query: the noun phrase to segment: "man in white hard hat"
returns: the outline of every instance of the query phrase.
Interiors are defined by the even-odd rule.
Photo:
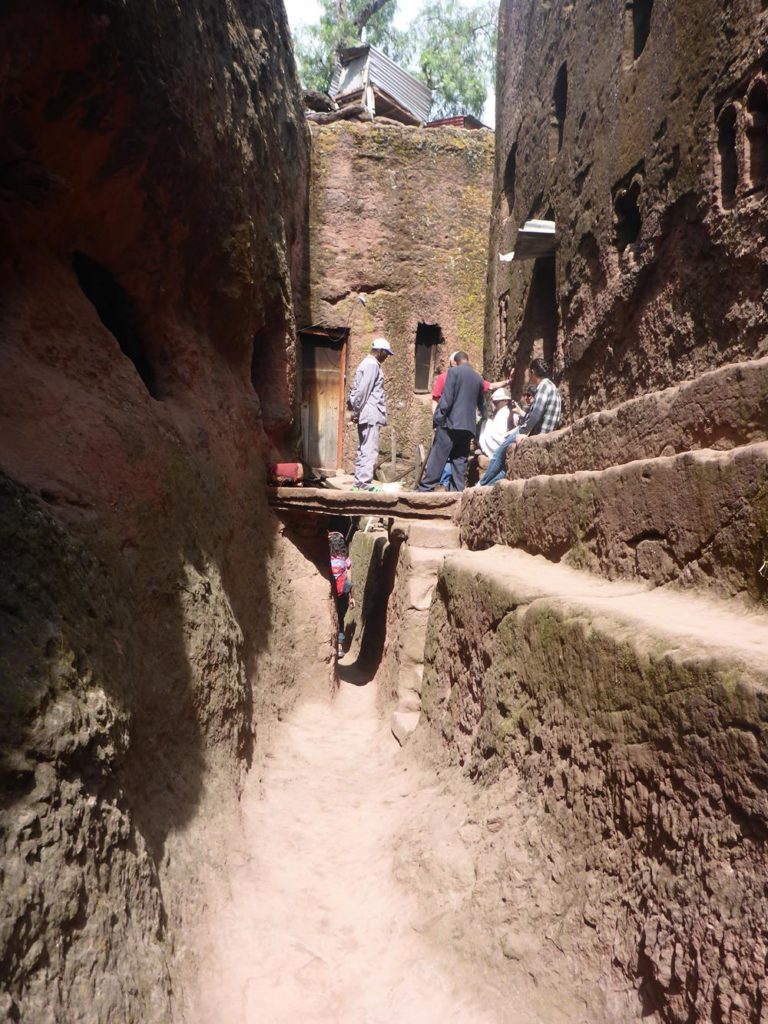
[[[381,367],[388,357],[394,354],[387,339],[379,337],[372,342],[371,351],[358,366],[348,400],[348,406],[351,411],[353,420],[357,425],[359,442],[355,460],[355,478],[354,489],[372,491],[377,489],[372,481],[378,454],[380,429],[387,424],[387,408]]]

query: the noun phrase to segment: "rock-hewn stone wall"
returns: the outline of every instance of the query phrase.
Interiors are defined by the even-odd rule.
[[[540,583],[535,559],[523,557],[517,579],[505,577],[503,551],[480,556],[464,553],[445,561],[430,614],[422,695],[426,723],[415,736],[432,749],[444,749],[486,793],[490,839],[477,844],[472,906],[483,915],[485,931],[478,941],[490,959],[499,940],[515,970],[558,984],[558,954],[571,958],[577,977],[591,980],[590,1019],[614,1022],[644,1018],[679,1024],[694,1020],[758,1024],[766,1007],[765,970],[766,773],[766,659],[756,647],[744,659],[715,653],[722,636],[712,635],[714,650],[678,635],[638,625],[628,610],[613,609],[609,594],[588,601],[590,582],[563,580],[550,594]]]
[[[561,559],[609,577],[638,577],[656,585],[673,583],[690,588],[710,589],[724,597],[741,596],[764,602],[768,587],[763,568],[768,552],[768,443],[763,442],[724,453],[704,450],[663,458],[636,461],[599,472],[584,472],[503,482],[495,488],[474,490],[464,498],[460,513],[462,541],[474,549],[501,543],[543,555],[554,561]]]
[[[575,417],[693,376],[712,366],[767,353],[768,342],[765,268],[768,221],[766,139],[766,11],[751,0],[722,5],[715,0],[603,0],[590,4],[551,5],[503,0],[500,17],[497,147],[489,298],[486,325],[486,358],[492,362],[523,366],[532,353],[554,357]],[[501,264],[495,254],[513,249],[514,231],[532,217],[553,217],[561,241],[554,268],[545,261]]]
[[[284,633],[305,629],[294,617],[293,577],[306,571],[275,530],[264,499],[264,461],[290,435],[295,387],[292,282],[302,288],[307,145],[283,7],[256,0],[240,3],[50,3],[5,5],[2,14],[0,196],[0,467],[6,475],[2,493],[2,634],[3,905],[0,953],[4,986],[0,1016],[11,1021],[166,1021],[177,962],[179,925],[196,905],[199,880],[227,813],[235,808],[240,775],[261,752],[270,721],[293,692],[292,650],[330,651],[331,615],[308,646]]]
[[[424,129],[372,123],[312,126],[311,243],[311,322],[350,329],[347,375],[347,393],[356,367],[378,334],[389,338],[397,355],[386,363],[385,373],[391,425],[396,429],[398,453],[412,459],[417,444],[432,437],[430,394],[415,394],[415,343],[418,324],[439,325],[443,340],[439,357],[446,362],[451,350],[466,349],[476,367],[481,368],[489,215],[494,142],[492,133],[451,128]],[[357,441],[348,429],[344,449],[347,466]],[[390,433],[382,434],[381,452],[390,452]]]

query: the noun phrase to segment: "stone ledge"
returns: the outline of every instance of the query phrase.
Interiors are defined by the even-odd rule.
[[[613,988],[642,987],[648,977],[657,985],[659,1018],[672,1023],[707,1019],[724,974],[742,1000],[745,1020],[757,1020],[763,997],[766,945],[765,844],[768,822],[768,614],[749,614],[694,595],[608,582],[521,552],[498,549],[459,553],[446,558],[431,613],[425,660],[421,739],[445,747],[500,809],[511,804],[526,821],[526,838],[533,843],[528,874],[520,861],[504,859],[515,840],[500,817],[499,857],[488,871],[494,893],[505,893],[507,919],[524,916],[534,934],[556,926],[559,944],[600,962]]]
[[[768,439],[768,357],[757,360],[727,365],[671,388],[643,395],[602,412],[591,414],[554,433],[531,438],[515,448],[508,458],[509,479],[525,479],[540,475],[566,474],[584,470],[600,470],[637,460],[665,456],[701,448],[724,450]]]
[[[636,577],[657,585],[668,583],[711,590],[726,596],[743,595],[755,600],[768,595],[768,583],[758,574],[768,543],[768,443],[764,442],[723,453],[705,450],[659,459],[638,461],[606,470],[502,482],[494,487],[464,491],[459,518],[463,544],[475,550],[502,543],[595,571],[610,578]]]
[[[395,493],[346,491],[321,488],[286,487],[272,487],[267,489],[270,506],[277,512],[308,513],[410,519],[434,519],[451,520],[458,506],[460,494],[447,492],[432,493],[428,492],[402,491]]]
[[[461,573],[487,588],[497,602],[510,609],[545,599],[565,612],[577,608],[602,622],[611,621],[614,628],[629,631],[636,646],[642,640],[646,647],[678,660],[701,660],[716,658],[730,664],[740,661],[764,677],[765,693],[768,700],[768,611],[747,611],[728,602],[666,588],[656,588],[628,581],[612,582],[567,566],[555,564],[543,557],[504,547],[494,547],[483,552],[461,551],[446,556],[442,574]]]

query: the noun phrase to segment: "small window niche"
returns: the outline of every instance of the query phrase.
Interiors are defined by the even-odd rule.
[[[567,63],[563,63],[558,71],[553,92],[550,126],[550,136],[549,151],[550,159],[554,160],[562,148],[564,132],[564,124],[567,110],[568,92],[568,80]]]
[[[93,307],[100,321],[116,340],[123,354],[129,359],[151,398],[159,399],[154,369],[147,350],[142,331],[141,319],[133,299],[117,280],[109,269],[82,252],[74,252],[72,256],[72,266],[80,288]]]
[[[628,247],[637,241],[642,227],[642,218],[638,202],[642,188],[642,175],[636,172],[629,180],[619,184],[614,191],[614,216],[615,240],[618,250],[623,253]]]
[[[764,188],[768,182],[768,86],[765,80],[760,79],[752,87],[747,98],[747,111],[748,117],[747,128],[749,159],[748,175],[750,189]]]
[[[516,166],[517,142],[516,140],[509,152],[505,166],[503,185],[504,196],[506,201],[507,213],[508,216],[512,214],[514,208],[515,200]]]
[[[436,366],[438,366],[440,346],[443,340],[440,327],[436,324],[418,323],[415,344],[415,358],[414,391],[422,394],[431,392]]]
[[[640,57],[644,50],[650,35],[654,0],[629,0],[625,7],[625,64],[630,65]]]
[[[718,149],[720,169],[720,185],[722,206],[726,209],[731,208],[735,200],[739,177],[739,171],[737,149],[737,111],[734,104],[730,104],[723,109],[718,120]]]

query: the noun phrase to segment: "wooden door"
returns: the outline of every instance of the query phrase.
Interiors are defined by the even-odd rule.
[[[343,378],[346,334],[332,334],[300,332],[302,360],[302,395],[301,412],[304,461],[314,469],[335,470],[341,465],[341,430],[343,419],[344,382]]]

